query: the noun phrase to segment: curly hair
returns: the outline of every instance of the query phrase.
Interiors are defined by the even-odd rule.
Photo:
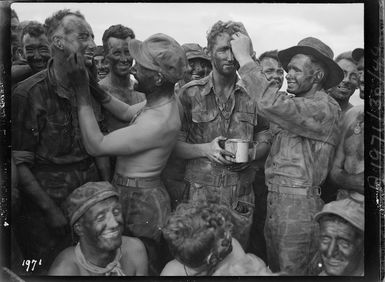
[[[72,11],[69,9],[63,9],[56,12],[50,17],[46,19],[44,24],[45,32],[50,43],[52,41],[52,37],[54,33],[62,23],[63,18],[69,15],[73,15],[85,20],[85,17],[78,11]]]
[[[231,22],[224,22],[220,20],[221,21],[216,22],[207,33],[207,47],[208,51],[212,51],[212,49],[216,41],[216,37],[222,33],[226,33],[230,35],[230,36],[237,32],[241,31],[239,26],[235,23],[232,25],[228,27],[226,26]]]
[[[166,225],[162,230],[164,237],[168,243],[171,253],[175,258],[185,265],[192,268],[196,268],[205,264],[210,253],[215,250],[217,241],[224,236],[225,232],[232,230],[232,225],[230,221],[231,217],[227,206],[212,203],[202,202],[192,202],[179,205],[175,212],[169,219]]]
[[[24,35],[28,34],[33,37],[38,37],[44,34],[45,34],[45,30],[43,24],[40,23],[36,21],[30,21],[23,27],[22,32],[20,37],[21,39],[21,45],[23,45],[23,40]]]
[[[105,54],[109,53],[108,52],[108,45],[107,43],[109,38],[112,37],[120,39],[125,39],[129,37],[134,40],[135,36],[135,35],[132,29],[124,26],[120,24],[116,24],[118,25],[113,25],[108,28],[108,29],[104,31],[102,38],[103,45]]]

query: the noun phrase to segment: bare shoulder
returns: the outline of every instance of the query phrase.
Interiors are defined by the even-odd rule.
[[[74,247],[69,247],[61,252],[55,259],[50,268],[49,271],[48,275],[80,275],[80,271],[78,267],[76,262],[75,249]]]
[[[161,276],[185,276],[186,274],[184,270],[183,266],[181,263],[174,259],[166,264],[160,275]]]
[[[122,236],[122,248],[126,250],[128,250],[132,253],[133,252],[145,252],[146,250],[143,243],[140,239],[134,237]]]

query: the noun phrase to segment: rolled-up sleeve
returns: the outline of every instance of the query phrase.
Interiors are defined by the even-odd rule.
[[[14,158],[16,165],[23,163],[31,165],[34,163],[36,146],[37,146],[39,138],[39,128],[37,115],[28,95],[24,95],[16,89],[12,96],[12,155]]]
[[[327,142],[328,137],[331,131],[335,126],[339,118],[337,106],[328,102],[324,99],[320,99],[316,98],[312,99],[301,97],[292,98],[284,92],[279,92],[276,84],[272,81],[268,81],[265,76],[261,71],[260,64],[251,62],[240,68],[239,73],[242,79],[244,87],[247,89],[248,93],[252,93],[258,113],[270,121],[277,124],[281,127],[293,133],[304,137]]]

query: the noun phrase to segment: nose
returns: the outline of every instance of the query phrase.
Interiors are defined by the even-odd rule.
[[[34,51],[34,56],[33,56],[35,60],[38,59],[42,58],[41,57],[40,53],[36,48]]]
[[[228,49],[227,53],[227,57],[228,61],[233,61],[234,60],[234,56],[232,50],[230,49]]]
[[[119,224],[117,218],[111,213],[109,213],[109,216],[107,222],[107,227],[111,228],[115,228],[119,226]]]
[[[92,49],[92,51],[95,51],[96,47],[97,47],[93,38],[90,38],[88,46],[88,48]]]
[[[327,256],[330,257],[328,258],[336,256],[337,253],[338,255],[338,245],[336,241],[335,240],[331,240],[333,241],[329,244],[327,252]]]

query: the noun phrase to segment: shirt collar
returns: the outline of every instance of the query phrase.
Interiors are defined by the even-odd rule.
[[[54,74],[53,65],[53,58],[52,58],[48,61],[47,68],[48,80],[54,91],[57,95],[63,98],[70,100],[74,97],[74,93],[73,93],[72,89],[64,87],[64,86],[59,83],[58,82]]]
[[[211,71],[209,75],[206,78],[208,81],[206,85],[204,87],[201,93],[203,97],[204,96],[205,96],[212,92],[214,95],[214,87],[213,76],[213,72]],[[237,72],[236,74],[237,75],[236,79],[236,83],[235,86],[234,93],[240,90],[247,94],[251,99],[251,97],[247,92],[244,87],[242,81],[239,76]]]

